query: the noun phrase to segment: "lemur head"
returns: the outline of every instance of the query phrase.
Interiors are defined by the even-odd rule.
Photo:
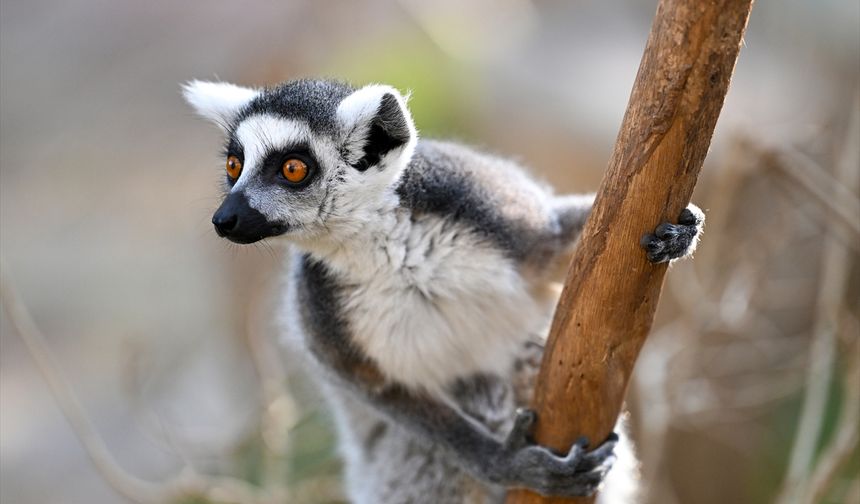
[[[334,233],[348,233],[355,230],[357,222],[370,217],[367,212],[378,208],[393,195],[392,186],[411,157],[417,140],[417,134],[404,97],[391,86],[370,85],[357,90],[344,83],[322,80],[300,80],[265,89],[249,89],[230,84],[194,81],[184,85],[184,96],[200,115],[216,123],[226,133],[225,164],[225,198],[212,218],[217,234],[238,243],[251,243],[269,237],[283,235],[301,240],[310,240]]]

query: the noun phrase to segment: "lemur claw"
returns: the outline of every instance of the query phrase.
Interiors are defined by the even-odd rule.
[[[514,426],[505,442],[506,474],[505,479],[515,486],[525,487],[545,495],[571,497],[592,495],[597,489],[612,466],[616,458],[613,452],[618,442],[618,436],[613,432],[606,441],[593,451],[588,452],[589,440],[584,437],[579,438],[565,455],[559,456],[545,447],[534,444],[530,439],[530,430],[536,418],[534,410],[520,409],[514,422]]]
[[[657,226],[653,234],[645,234],[640,241],[640,245],[645,249],[649,261],[656,263],[666,262],[690,255],[695,249],[704,221],[704,215],[699,208],[691,204],[680,213],[677,224],[665,222]]]

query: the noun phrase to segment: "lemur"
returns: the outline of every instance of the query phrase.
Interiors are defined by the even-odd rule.
[[[499,502],[509,488],[527,488],[546,496],[592,495],[607,477],[600,496],[604,502],[629,502],[635,489],[636,462],[629,444],[614,434],[590,452],[584,439],[561,455],[534,443],[529,434],[536,414],[527,408],[558,290],[549,287],[561,277],[593,202],[593,195],[554,196],[550,189],[532,179],[518,164],[454,143],[419,139],[405,97],[392,86],[370,85],[358,88],[332,80],[299,80],[256,90],[223,83],[192,81],[184,86],[184,97],[200,115],[215,122],[225,132],[225,197],[211,220],[218,235],[241,245],[279,236],[290,243],[285,292],[280,309],[286,339],[305,349],[334,415],[344,460],[347,497],[355,503],[450,503]],[[692,204],[682,213],[677,224],[663,223],[641,241],[651,262],[670,261],[693,252],[705,216]]]

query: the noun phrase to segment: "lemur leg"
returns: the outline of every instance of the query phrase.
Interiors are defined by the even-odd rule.
[[[704,213],[696,206],[691,204],[683,210],[678,218],[678,225],[665,222],[657,226],[654,232],[644,235],[639,243],[646,251],[648,259],[654,263],[658,263],[670,261],[688,256],[694,252],[703,228],[705,218]]]

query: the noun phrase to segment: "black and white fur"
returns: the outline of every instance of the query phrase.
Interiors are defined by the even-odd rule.
[[[235,184],[225,177],[226,197],[213,219],[219,234],[242,244],[279,235],[293,244],[283,314],[287,338],[307,349],[336,417],[346,468],[346,486],[350,500],[360,503],[441,502],[492,502],[500,500],[507,488],[526,487],[544,494],[570,496],[592,494],[606,477],[603,502],[630,502],[635,488],[635,459],[628,443],[613,436],[589,452],[582,441],[565,454],[556,454],[529,441],[534,413],[521,408],[528,403],[557,292],[552,282],[559,280],[593,201],[592,195],[558,197],[528,176],[519,165],[453,143],[419,140],[404,97],[391,86],[371,85],[356,89],[340,82],[303,80],[257,90],[219,83],[193,81],[184,87],[185,98],[201,115],[217,123],[227,135],[227,154],[241,158],[244,168]],[[652,262],[666,261],[692,253],[703,221],[702,213],[691,205],[677,224],[663,224],[641,242]],[[298,155],[312,168],[307,181],[296,187],[279,176],[282,162]]]

